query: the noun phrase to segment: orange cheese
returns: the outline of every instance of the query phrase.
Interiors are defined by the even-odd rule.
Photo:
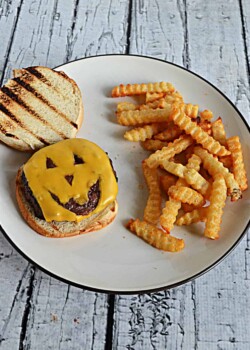
[[[31,190],[33,194],[40,206],[46,221],[74,221],[79,222],[85,218],[93,214],[101,211],[109,204],[115,200],[118,191],[118,187],[109,158],[105,152],[100,147],[93,143],[83,139],[76,138],[61,141],[55,144],[41,149],[32,156],[24,166],[23,170]],[[89,214],[84,216],[78,215],[68,210],[54,200],[50,194],[56,195],[61,203],[65,204],[72,198],[81,205],[88,201],[88,193],[91,186],[95,184],[99,180],[100,197],[97,207]],[[56,167],[51,168],[47,168],[46,164],[49,157]],[[80,164],[75,164],[75,156],[84,162]],[[71,185],[65,177],[71,175],[73,178]]]

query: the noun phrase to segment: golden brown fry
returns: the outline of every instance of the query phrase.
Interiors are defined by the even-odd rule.
[[[164,230],[165,230],[168,232],[170,232],[174,226],[178,212],[181,207],[181,202],[179,201],[177,201],[170,197],[168,201],[166,201],[165,206],[162,211],[162,213],[160,217],[160,223]]]
[[[201,121],[197,121],[197,125],[202,128],[202,130],[208,133],[208,135],[211,135],[212,134],[211,127],[212,129],[212,125],[210,121],[206,120],[199,120]]]
[[[213,112],[210,110],[203,110],[205,111],[201,111],[200,114],[201,121],[202,121],[206,120],[211,121],[211,120],[213,117]]]
[[[198,105],[189,104],[185,104],[185,106],[184,110],[185,114],[191,118],[196,118],[198,115]]]
[[[122,103],[118,103],[117,106],[117,112],[119,113],[123,111],[135,110],[138,109],[138,106],[133,103],[127,102],[120,102]]]
[[[170,173],[176,176],[183,178],[184,176],[184,174],[187,168],[183,165],[179,163],[172,162],[166,159],[160,162],[160,164],[163,168],[164,169]]]
[[[156,93],[158,92],[152,93],[148,93],[147,91],[146,96],[146,104],[153,102],[162,98],[165,96],[165,93]]]
[[[192,169],[196,170],[198,172],[200,169],[201,162],[201,158],[194,154],[193,154],[189,157],[187,167],[189,170]]]
[[[232,161],[232,168],[235,179],[239,185],[241,191],[245,191],[248,187],[247,177],[244,163],[241,144],[238,136],[233,136],[228,139],[227,142],[228,147],[231,153]]]
[[[171,186],[176,184],[177,179],[176,176],[173,175],[169,173],[165,173],[167,174],[162,175],[159,177],[160,185],[163,191],[167,194],[168,194],[168,190]]]
[[[186,203],[195,205],[196,206],[200,206],[204,205],[205,201],[202,195],[196,191],[188,187],[184,186],[175,186],[175,185],[170,187],[168,192],[169,196],[173,198],[175,200],[181,201],[182,203]]]
[[[187,203],[182,203],[182,207],[181,207],[182,209],[185,213],[190,212],[196,209],[197,208],[193,205],[191,205]]]
[[[179,177],[183,178],[184,176],[185,170],[186,172],[186,167],[183,165],[182,164],[173,162],[166,159],[164,160],[163,160],[158,164],[160,165],[167,171],[172,174]]]
[[[223,123],[221,118],[219,117],[217,120],[212,123],[212,134],[213,138],[217,141],[222,145],[226,146],[226,135]]]
[[[177,201],[170,197],[168,201],[166,201],[165,206],[160,217],[160,223],[163,228],[167,231],[170,232],[170,231],[174,226],[175,221],[178,214],[178,212],[182,205],[181,201]],[[186,169],[184,170],[196,168],[198,172],[199,169],[200,163],[200,158],[194,155],[193,156],[189,158],[188,162],[186,167],[183,168]],[[187,186],[185,179],[181,178],[179,178],[176,183],[176,187],[183,186]]]
[[[226,185],[225,180],[222,174],[216,174],[214,181],[212,185],[212,189],[210,199],[210,204],[207,210],[207,218],[204,233],[205,236],[212,239],[218,239],[219,235],[221,220],[223,212],[223,208],[224,208],[227,195],[227,189]]]
[[[164,147],[167,147],[169,143],[165,141],[156,140],[150,139],[144,140],[146,141],[141,142],[141,146],[146,150],[151,151],[155,151],[160,150]]]
[[[193,143],[193,140],[191,136],[186,135],[180,136],[180,137],[167,145],[167,147],[164,147],[160,150],[149,156],[146,161],[149,167],[158,167],[162,160],[169,159],[177,154],[182,152],[183,151]],[[157,141],[159,140],[154,140]]]
[[[124,137],[126,139],[129,141],[133,141],[136,142],[140,141],[144,141],[147,139],[153,138],[152,137],[153,135],[159,133],[159,131],[164,129],[166,126],[166,124],[164,123],[154,123],[146,125],[145,125],[141,127],[135,128],[125,132]]]
[[[149,102],[151,103],[137,105],[133,103],[127,102],[121,102],[117,104],[117,115],[121,114],[120,113],[120,112],[127,111],[144,110],[153,109],[158,108],[161,104],[161,100],[155,100],[157,101]]]
[[[233,165],[232,160],[232,158],[230,154],[229,156],[219,157],[219,161],[223,164],[224,167],[228,168],[228,169],[230,172]]]
[[[117,120],[119,124],[127,126],[131,126],[140,125],[157,122],[165,122],[169,120],[169,117],[171,113],[171,104],[169,108],[170,109],[159,109],[161,108],[142,110],[134,110],[124,111],[117,113]]]
[[[198,105],[186,104],[182,103],[182,102],[177,100],[177,101],[171,104],[175,107],[173,108],[177,108],[181,107],[186,115],[190,117],[191,118],[197,118],[198,114]],[[162,99],[160,105],[159,103],[159,107],[165,109],[165,108],[169,108],[169,103],[166,102],[166,100]]]
[[[175,91],[176,92],[166,94],[164,98],[164,100],[168,103],[172,104],[176,102],[183,102],[183,98],[181,94],[179,92]]]
[[[175,90],[172,84],[171,83],[163,82],[157,83],[159,82],[155,83],[137,84],[129,84],[125,85],[121,84],[119,86],[115,86],[112,91],[112,97],[122,97],[126,96],[137,95],[146,94],[147,92],[152,93],[156,93],[154,92],[160,93],[164,92],[165,93],[172,92]]]
[[[178,252],[184,248],[184,243],[183,239],[179,239],[170,235],[154,226],[144,221],[141,221],[138,219],[135,220],[131,219],[127,226],[130,231],[134,233],[148,243],[158,249],[171,252]]]
[[[241,198],[242,194],[241,190],[239,186],[232,173],[230,173],[228,169],[224,167],[222,163],[212,155],[201,147],[195,147],[194,149],[194,153],[199,156],[202,160],[204,168],[215,178],[215,177],[218,173],[222,174],[225,179],[229,194],[231,197],[231,201],[236,201]]]
[[[149,193],[149,194],[146,206],[144,212],[144,220],[152,224],[157,224],[158,221],[161,213],[161,203],[162,201],[159,181],[158,180],[157,169],[152,169],[147,166],[144,160],[142,163],[143,173],[148,187]]]
[[[194,169],[187,169],[184,173],[184,177],[188,184],[194,188],[196,190],[202,194],[202,195],[207,197],[210,192],[210,183],[204,178],[199,173],[199,172]]]
[[[183,133],[178,126],[174,125],[171,121],[171,123],[169,123],[164,131],[158,134],[154,135],[154,139],[164,141],[172,141],[177,138]]]
[[[170,119],[172,119],[176,125],[177,125],[188,134],[189,134],[199,143],[210,152],[217,155],[224,156],[230,154],[230,153],[224,146],[220,145],[220,143],[216,141],[210,136],[201,128],[187,116],[185,114],[181,109],[176,109],[172,114]]]
[[[153,109],[160,108],[161,103],[161,99],[157,100],[154,101],[150,102],[149,102],[145,104],[139,105],[138,108],[140,110],[144,110]]]
[[[194,211],[187,212],[176,220],[176,225],[180,226],[184,225],[188,225],[202,221],[202,222],[206,221],[206,216],[208,207],[203,207],[201,208],[192,210]]]

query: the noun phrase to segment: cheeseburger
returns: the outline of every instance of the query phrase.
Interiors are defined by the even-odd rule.
[[[34,154],[18,171],[16,181],[16,195],[18,204],[23,217],[32,228],[40,234],[51,237],[67,237],[101,229],[113,221],[117,213],[117,204],[116,199],[118,188],[116,175],[111,161],[105,152],[95,144],[83,139],[75,138],[65,140],[41,149]]]

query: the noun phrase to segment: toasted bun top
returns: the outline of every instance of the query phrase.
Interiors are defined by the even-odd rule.
[[[12,147],[24,151],[32,151],[68,138],[75,137],[81,125],[83,118],[83,108],[81,92],[75,81],[70,78],[64,73],[45,67],[29,67],[24,69],[14,70],[14,78],[9,80],[0,90],[0,140]]]
[[[79,222],[93,214],[101,211],[116,199],[118,189],[117,182],[108,156],[100,147],[93,143],[83,139],[76,138],[62,141],[50,146],[45,147],[34,154],[23,167],[23,171],[29,186],[41,209],[46,221],[72,221]],[[88,199],[89,188],[99,181],[100,195],[98,203],[95,209],[89,215],[77,215],[73,212],[65,208],[63,204],[68,203],[72,199],[82,206]]]

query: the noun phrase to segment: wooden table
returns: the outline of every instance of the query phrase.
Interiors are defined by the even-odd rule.
[[[0,350],[29,349],[78,349],[161,350],[165,349],[202,350],[224,349],[231,350],[250,350],[250,239],[246,236],[232,253],[216,268],[193,281],[174,289],[146,295],[118,296],[101,294],[75,288],[50,277],[30,264],[12,248],[0,233]],[[201,75],[214,84],[228,96],[249,122],[250,100],[250,4],[249,0],[218,0],[214,1],[192,0],[88,0],[53,0],[6,0],[0,2],[0,57],[1,83],[11,76],[12,68],[40,65],[52,67],[81,57],[112,53],[147,55],[179,64]]]

